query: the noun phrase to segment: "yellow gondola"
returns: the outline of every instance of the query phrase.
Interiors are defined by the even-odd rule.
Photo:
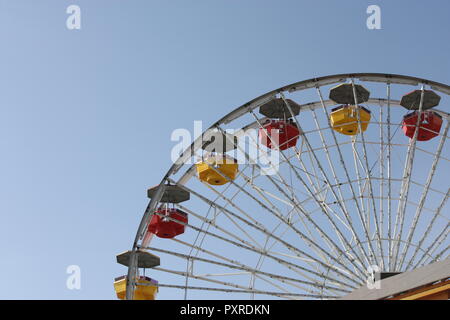
[[[140,276],[142,277],[137,278],[134,294],[133,300],[155,300],[158,289],[158,282],[148,277]],[[114,284],[114,288],[116,292],[117,297],[122,300],[126,300],[126,276],[122,276],[117,278],[116,277]]]
[[[238,170],[238,165],[235,159],[227,156],[221,155],[216,155],[214,156],[210,156],[204,159],[203,161],[196,163],[196,167],[198,175],[200,180],[205,182],[211,185],[223,185],[229,182],[229,180],[235,180]]]
[[[361,123],[361,129],[363,132],[367,130],[369,123],[371,119],[371,112],[367,109],[361,106],[343,105],[332,110],[330,117],[331,124],[333,129],[338,132],[347,135],[355,135],[359,133],[358,116],[358,112]]]

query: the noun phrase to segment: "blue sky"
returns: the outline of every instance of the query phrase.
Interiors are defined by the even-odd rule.
[[[450,84],[450,45],[448,40],[450,3],[446,0],[420,1],[416,0],[376,1],[354,0],[339,1],[195,0],[188,1],[50,0],[0,0],[0,151],[0,246],[1,250],[0,271],[4,278],[0,299],[114,299],[112,279],[124,273],[126,269],[115,263],[115,254],[130,248],[146,202],[146,188],[158,183],[170,166],[171,132],[177,128],[193,128],[193,120],[203,120],[207,126],[236,107],[268,91],[296,81],[329,74],[353,72],[380,72],[406,74]],[[80,265],[82,274],[81,290],[67,290],[66,285],[66,267],[73,264]],[[382,12],[382,30],[368,30],[366,8],[372,4],[380,5]],[[71,3],[81,7],[81,30],[68,30],[66,9]]]

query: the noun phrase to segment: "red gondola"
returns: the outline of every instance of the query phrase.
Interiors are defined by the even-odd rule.
[[[259,131],[260,142],[268,148],[275,149],[278,144],[279,150],[285,150],[295,146],[299,137],[300,132],[297,126],[291,118],[287,121],[279,120],[268,120]]]
[[[443,121],[441,116],[435,112],[431,111],[422,111],[421,118],[419,126],[419,131],[417,137],[417,141],[427,141],[439,135]],[[402,124],[402,129],[406,136],[410,138],[414,137],[416,127],[418,119],[418,111],[411,113],[404,116]]]
[[[173,238],[179,235],[184,233],[186,227],[181,223],[188,223],[188,215],[184,212],[180,210],[172,208],[161,208],[156,211],[157,214],[153,215],[150,223],[148,228],[148,232],[152,233],[161,238]],[[170,220],[165,217],[169,217],[175,220]],[[159,216],[158,214],[163,214]],[[177,221],[182,222],[178,223]]]

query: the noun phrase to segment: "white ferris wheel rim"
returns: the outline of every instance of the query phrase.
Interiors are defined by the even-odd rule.
[[[333,75],[297,82],[266,93],[254,99],[235,109],[206,129],[205,132],[212,129],[224,130],[221,126],[227,124],[248,114],[252,114],[256,120],[248,126],[253,127],[261,127],[261,120],[254,115],[253,111],[263,104],[273,99],[279,95],[284,99],[284,93],[292,93],[308,89],[317,89],[320,100],[301,105],[301,111],[328,107],[337,103],[323,99],[320,88],[324,86],[343,83],[349,80],[354,81],[384,83],[390,89],[391,85],[427,86],[431,89],[450,96],[450,86],[440,83],[420,78],[401,75],[374,73],[354,73]],[[201,146],[195,142],[184,151],[164,176],[145,211],[137,231],[133,245],[128,269],[127,282],[127,299],[132,299],[135,286],[135,279],[137,271],[137,259],[136,250],[141,248],[139,244],[151,216],[155,210],[162,195],[164,184],[170,183],[179,185],[183,187],[194,175],[193,165],[179,178],[175,180],[173,176],[183,167],[193,153],[197,151]],[[281,297],[306,297],[319,298],[315,295],[290,293],[285,295],[280,292],[269,292],[262,290],[239,288],[232,288],[222,291],[270,295]],[[399,106],[400,102],[389,97],[385,98],[371,98],[367,103],[373,105],[380,105]],[[380,248],[384,246],[380,243],[384,241],[394,242],[394,248],[404,241],[408,246],[417,246],[416,251],[425,251],[418,246],[401,238],[396,239],[379,236]],[[177,285],[161,284],[160,287],[187,289],[222,290],[217,288],[207,287],[196,287],[185,285]],[[447,121],[447,127],[442,139],[445,143],[450,114],[441,110],[434,110]],[[165,252],[186,259],[192,258],[176,252],[171,252],[160,248],[159,252]],[[344,250],[339,257],[334,257],[339,261],[348,251]],[[326,275],[321,275],[324,279],[322,286],[326,288]],[[320,298],[331,298],[322,291]],[[190,192],[196,193],[196,191],[185,187]],[[368,240],[365,244],[371,245],[372,240]],[[160,270],[174,273],[175,271],[160,269]],[[295,281],[287,276],[286,281]],[[187,224],[187,226],[195,230],[194,226]],[[449,193],[443,197],[446,201]],[[306,284],[310,284],[310,281],[302,281]],[[234,269],[247,270],[243,267]],[[180,276],[191,276],[186,273]],[[423,256],[430,255],[426,251]],[[209,263],[215,262],[202,259]],[[366,145],[363,138],[362,145]],[[226,263],[222,263],[226,266],[231,267]],[[260,270],[261,275],[266,273]],[[200,232],[206,232],[203,230],[196,230]],[[286,158],[286,164],[290,159]],[[229,210],[227,214],[233,214]],[[383,255],[380,260],[384,261]],[[227,211],[224,207],[220,209]],[[362,240],[359,245],[364,244]],[[402,260],[400,267],[404,264]],[[349,180],[351,186],[353,182]],[[201,197],[201,193],[196,195]],[[343,277],[346,272],[342,272]],[[269,273],[269,277],[274,275]],[[438,160],[441,151],[439,151]],[[159,248],[151,248],[157,250]],[[224,284],[219,282],[215,283]]]

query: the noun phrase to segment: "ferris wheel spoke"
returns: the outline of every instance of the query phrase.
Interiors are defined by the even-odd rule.
[[[320,184],[319,179],[316,173],[314,166],[313,165],[313,169],[314,175],[308,174],[306,174],[309,183],[318,197],[320,196],[321,192],[319,192]],[[301,167],[300,171],[304,172],[308,172],[308,171],[303,160],[300,156],[295,157],[298,159],[301,166]],[[296,147],[294,147],[295,153],[296,155],[300,154]],[[290,170],[295,170],[298,168],[294,165],[292,165]],[[311,178],[311,176],[315,178],[315,183]],[[310,155],[310,152],[306,154]]]
[[[203,276],[196,275],[191,273],[192,272],[186,272],[168,269],[167,268],[155,267],[154,270],[155,270],[185,277],[192,278],[194,279],[217,284],[227,287],[230,287],[245,290],[245,292],[248,292],[255,291],[257,290],[252,290],[252,288],[240,285],[235,283],[223,281],[218,280]],[[285,294],[281,293],[280,294],[282,295],[286,295],[286,292]],[[292,295],[290,292],[287,294]]]
[[[424,149],[420,148],[416,146],[416,150],[423,152],[430,155],[434,156],[435,154],[431,152]],[[448,162],[450,162],[450,159],[442,156],[438,157],[442,160],[444,160]],[[446,137],[447,140],[450,137]]]
[[[271,251],[274,246],[278,243],[275,239],[270,247],[269,246],[269,242],[271,238],[267,235],[265,241],[264,246],[264,250],[272,254],[279,254]],[[256,270],[257,269],[261,268],[265,260],[265,256],[261,255],[259,255],[258,260],[255,266]],[[272,231],[272,234],[275,234],[276,230],[280,228],[283,224],[282,222],[279,222]],[[250,286],[254,287],[256,279],[255,275],[253,275],[250,280]],[[283,237],[285,233],[290,229],[286,227],[284,231],[278,235],[281,239]],[[303,261],[306,261],[311,267],[311,264],[312,260],[308,259],[304,259]],[[315,271],[319,271],[318,267]],[[293,208],[291,211],[295,210]],[[254,294],[253,297],[254,299]]]
[[[450,126],[450,114],[436,108],[441,98],[439,92],[449,96],[450,87],[429,80],[397,75],[373,74],[345,74],[306,80],[274,90],[244,104],[217,121],[181,153],[153,193],[137,230],[128,268],[126,298],[131,299],[139,285],[138,250],[160,253],[165,265],[153,269],[155,273],[163,273],[171,282],[159,281],[160,288],[184,291],[186,300],[189,289],[207,292],[229,292],[255,299],[255,296],[290,299],[314,298],[335,299],[365,284],[367,266],[376,265],[383,271],[405,271],[441,260],[449,255],[450,220],[447,214],[450,194],[444,168],[450,161],[446,147]],[[358,101],[365,105],[365,113],[355,113],[339,121],[337,104],[358,106]],[[369,97],[371,92],[355,82],[384,83],[385,98]],[[235,159],[232,166],[222,166],[205,158],[222,156]],[[177,210],[191,217],[186,223],[175,220],[167,210]],[[188,193],[192,202],[186,203],[165,201]],[[207,148],[221,142],[221,137],[227,138],[224,152]],[[283,142],[272,141],[278,137],[266,130],[283,129]],[[415,89],[396,100],[392,96],[412,85]],[[297,102],[296,94],[302,99],[310,97],[315,90],[319,99]],[[178,227],[171,240],[159,240],[173,234],[163,228]],[[338,128],[345,119],[351,119],[353,127]],[[321,90],[330,90],[330,99],[324,101]],[[154,223],[162,221],[159,231],[152,232]],[[424,126],[421,121],[425,112],[434,116],[428,117]],[[211,137],[215,137],[209,144],[202,141]],[[432,143],[416,142],[434,139]],[[178,268],[169,266],[174,260]],[[408,108],[412,113],[402,114]],[[150,241],[149,233],[156,236]],[[177,232],[186,233],[181,238]]]
[[[247,218],[251,218],[252,222],[251,222],[224,208],[215,203],[212,202],[193,190],[188,188],[185,186],[179,186],[182,188],[210,204],[234,217],[242,222],[243,222],[251,227],[260,231],[281,243],[287,248],[296,252],[304,256],[312,259],[316,262],[322,265],[327,268],[329,268],[331,264],[319,260],[313,257],[307,253],[295,247],[271,233],[262,225],[257,221],[252,218],[235,204],[232,206],[242,213],[244,213]],[[351,273],[354,273],[345,265],[335,259],[330,253],[319,246],[318,244],[296,228],[283,216],[278,212],[268,209],[268,210],[300,236],[307,244],[311,248],[317,250],[326,255],[330,258],[336,262],[340,264],[345,268]],[[356,281],[349,277],[345,274],[342,274],[342,276],[347,277],[350,281]],[[362,281],[364,279],[359,276],[355,274],[355,276]],[[340,270],[333,266],[333,268],[339,271]],[[265,206],[264,204],[261,205]]]
[[[280,290],[287,294],[291,294],[293,292],[291,291],[286,289],[279,284],[274,283],[274,282],[259,275],[255,275],[255,278],[257,278],[266,283],[267,283],[273,287],[278,289],[279,290]],[[304,292],[310,292],[313,294],[320,294],[320,292],[314,292],[316,291],[311,292],[311,290],[309,290],[305,288],[302,288],[300,286],[300,289],[303,289]],[[283,280],[281,281],[283,284],[287,284],[287,282]],[[299,288],[299,286],[297,284],[295,287]],[[253,287],[254,286],[250,287],[253,288]]]
[[[403,180],[400,193],[400,200],[398,204],[397,213],[396,223],[395,225],[394,234],[397,233],[395,237],[398,240],[402,239],[403,227],[405,219],[406,203],[409,193],[410,183],[414,160],[416,143],[419,131],[420,121],[423,108],[424,96],[425,91],[422,83],[421,89],[420,104],[419,103],[418,118],[415,127],[414,136],[410,141],[407,153],[403,174]],[[400,241],[397,241],[394,249],[393,256],[393,271],[397,270],[397,266],[398,260],[403,258],[398,256],[400,247]]]
[[[292,168],[295,175],[302,184],[309,194],[320,208],[327,218],[336,234],[341,244],[349,250],[345,251],[345,255],[348,260],[363,274],[365,273],[353,262],[357,261],[361,263],[360,259],[354,250],[349,244],[347,240],[343,235],[341,230],[336,224],[336,223],[329,214],[324,206],[312,191],[308,185],[305,181],[295,169],[290,162],[287,162],[290,167]],[[258,123],[261,129],[263,128],[257,116],[251,111],[252,115]],[[321,234],[326,238],[332,243],[334,243],[327,234],[321,231]],[[286,161],[286,156],[283,152],[279,152]],[[314,223],[315,229],[321,230],[319,226]],[[350,254],[350,250],[356,255],[357,259]],[[300,126],[296,120],[298,129],[302,131]],[[336,246],[336,250],[341,250],[337,244]],[[272,141],[275,146],[278,147],[277,143]],[[292,110],[290,110],[292,116]],[[290,107],[287,105],[289,110]],[[306,217],[308,215],[305,213]]]
[[[433,178],[444,146],[450,125],[450,122],[447,122],[444,131],[442,135],[432,164],[429,171],[428,177],[421,195],[417,209],[407,236],[407,240],[402,254],[402,258],[399,263],[399,267],[401,268],[409,248],[409,243],[411,242],[423,209],[427,195],[428,195]]]
[[[217,239],[241,248],[254,252],[258,254],[262,254],[283,265],[291,269],[291,271],[293,266],[293,268],[305,271],[319,277],[323,277],[323,275],[315,271],[299,265],[294,264],[288,261],[276,257],[265,252],[250,244],[237,242],[224,237],[206,230],[202,230],[190,224],[182,224],[194,230],[202,232],[208,235]],[[335,279],[328,279],[335,282],[344,284],[348,286],[349,285]],[[169,217],[165,217],[169,220],[175,220]],[[354,281],[352,278],[348,278],[349,280]],[[181,223],[178,220],[177,223]]]
[[[307,137],[306,134],[303,134],[303,140],[306,144],[309,151],[309,155],[312,156],[321,173],[325,183],[329,188],[333,196],[340,208],[343,215],[347,218],[349,217],[346,209],[343,204],[339,200],[339,198],[333,188],[331,188],[331,182],[328,176],[325,172],[316,154],[313,150],[312,146]],[[333,216],[323,212],[330,217],[330,222],[332,222],[333,226],[337,231],[337,235],[344,244],[357,256],[361,263],[363,263],[361,258],[357,252],[354,249],[348,242],[340,230],[331,218]],[[300,132],[304,132],[297,118],[293,112],[291,107],[285,97],[281,91],[280,95],[300,131]],[[357,237],[350,219],[347,219],[348,225],[341,220],[339,221],[351,231],[352,236],[355,240],[359,240]],[[367,258],[367,253],[363,250],[362,254]],[[324,145],[326,151],[328,149],[325,143]],[[325,209],[327,206],[320,206]],[[333,212],[336,217],[339,215]],[[322,132],[318,127],[320,133]],[[313,162],[311,158],[311,163]],[[309,193],[313,196],[311,192]]]
[[[223,191],[221,195],[221,193],[218,193],[217,191],[217,197],[213,201],[209,203],[210,208],[212,208],[216,209],[217,208],[211,205],[211,204],[216,202],[220,197],[221,199],[222,194],[225,193],[231,186],[229,184]],[[200,241],[200,246],[202,245],[206,237],[206,234],[205,234],[197,233],[197,236],[195,240],[194,244],[196,243],[200,235],[201,234],[202,235],[202,239]],[[232,199],[237,196],[239,192],[237,192],[229,199],[229,203],[225,204],[225,206],[233,202]],[[207,232],[208,231],[211,225],[208,224],[206,227]],[[199,229],[203,229],[205,221],[204,223],[203,221],[201,228]],[[208,213],[206,216],[206,219],[209,215],[209,210]],[[218,216],[215,216],[215,220],[217,217]],[[216,191],[214,188],[213,191]],[[198,254],[198,251],[195,253]],[[191,253],[189,254],[192,254],[192,250]]]
[[[330,156],[328,144],[326,142],[323,134],[323,130],[319,130],[319,134],[326,155],[327,161],[332,173],[334,180],[335,184],[338,190],[338,197],[337,202],[342,204],[342,211],[352,233],[353,237],[357,242],[361,241],[354,227],[349,214],[346,204],[343,200],[343,195],[341,186],[342,184],[337,176],[335,167],[332,160]],[[315,124],[318,129],[319,129],[319,124],[315,110],[311,109]],[[330,189],[334,188],[330,185]]]
[[[232,204],[231,205],[245,216],[251,220],[253,222],[250,222],[240,217],[234,213],[220,206],[203,196],[193,190],[186,187],[187,186],[182,186],[182,188],[194,195],[198,197],[210,205],[215,207],[222,211],[227,213],[232,216],[233,216],[251,226],[255,227],[255,226],[260,228],[256,228],[261,231],[261,230],[267,235],[271,235],[269,232],[264,229],[262,228],[264,228],[258,221],[254,219],[229,199],[222,194],[219,193],[213,189],[213,191],[218,193],[220,197],[221,197],[226,200],[228,204]],[[289,249],[293,246],[288,246]]]
[[[273,292],[263,291],[251,290],[253,289],[245,290],[230,289],[220,288],[205,287],[191,286],[186,286],[166,284],[159,284],[160,287],[171,288],[181,289],[185,290],[186,289],[195,290],[210,291],[214,291],[232,293],[239,293],[246,294],[246,293],[263,295],[274,296],[284,298],[289,298],[290,296],[295,297],[311,298],[324,299],[335,299],[339,296],[327,296],[308,294],[304,294],[290,293],[292,294]]]
[[[312,278],[300,270],[293,268],[289,265],[285,265],[281,264],[293,272],[297,274],[306,280],[297,279],[296,282],[302,283],[306,285],[310,285],[316,288],[323,288],[331,290],[335,290],[335,287],[331,287],[324,284],[316,278]],[[204,248],[200,248],[196,248],[200,251],[229,263],[243,268],[247,270],[255,270],[252,272],[256,273],[269,274],[269,273],[250,267],[236,260],[231,259],[220,255],[216,252],[210,251]],[[344,290],[350,290],[351,286],[340,282],[336,282],[334,278],[328,276],[328,280],[333,283],[340,286],[338,290],[342,292]],[[190,247],[190,244],[183,241],[176,239],[172,239],[176,242],[184,245]]]
[[[271,175],[267,174],[259,174],[265,177],[288,199],[295,198],[297,202],[299,202],[295,194],[298,192],[306,196],[309,195],[299,190],[294,188],[291,184],[287,183],[285,179],[281,175],[279,171],[270,160],[267,155],[267,153],[262,150],[260,145],[256,143],[256,141],[252,138],[254,137],[250,137],[253,143],[251,146],[256,148],[268,161],[270,165],[270,169],[274,171],[275,175],[280,179],[278,180]],[[261,172],[265,172],[258,164],[256,160],[251,158],[243,149],[238,146],[239,150],[245,155],[247,160],[249,160],[254,163],[256,168]],[[280,161],[280,165],[286,163],[290,160],[288,158]],[[283,187],[290,189],[291,194],[289,195],[284,191]],[[288,201],[293,205],[294,205],[291,200]],[[282,186],[278,185],[281,184]]]
[[[315,173],[316,179],[316,184],[309,178],[309,175],[307,175],[308,180],[313,189],[315,195],[322,205],[321,209],[326,210],[328,215],[331,217],[335,216],[343,226],[347,229],[352,232],[353,231],[352,227],[342,220],[339,216],[330,206],[326,204],[325,199],[327,199],[326,194],[322,196],[323,193],[328,191],[332,189],[330,185],[325,181],[323,181],[323,185],[320,185],[319,179]],[[302,167],[302,171],[307,173],[307,169],[303,161],[299,156],[298,158],[300,163]],[[306,199],[311,200],[315,200],[313,196],[311,195]],[[292,164],[292,168],[295,170],[296,166]],[[341,203],[338,198],[335,203]],[[356,235],[352,233],[352,236],[355,237]],[[296,154],[300,153],[295,150]],[[310,155],[311,157],[311,153],[307,153]],[[346,214],[344,211],[344,217]],[[313,169],[315,168],[313,165]]]
[[[257,265],[257,268],[261,266],[266,256],[260,255]],[[330,288],[329,288],[324,284],[325,285],[321,288],[327,292],[330,291],[334,293],[334,294],[338,294],[335,291]],[[269,252],[273,252],[271,251],[276,242],[277,244],[276,239],[268,249],[265,245],[265,249]],[[286,226],[284,231],[281,233],[279,237],[283,237],[283,235],[290,229]],[[275,252],[272,253],[279,255],[287,256],[286,254]],[[339,290],[348,290],[346,289],[342,289],[342,284],[337,284],[341,289]],[[301,259],[297,256],[289,256],[292,258]],[[346,273],[346,271],[342,269],[340,269],[341,273]],[[277,228],[283,224],[279,223],[276,228]],[[268,244],[269,237],[267,237],[266,243]],[[314,280],[309,277],[306,277],[312,281]],[[294,286],[296,285],[292,284],[290,284]]]
[[[385,146],[384,140],[385,134],[383,125],[384,117],[384,106],[380,101],[379,105],[380,109],[379,118],[379,138],[380,142],[379,155],[376,160],[374,166],[379,162],[379,173],[381,179],[379,183],[379,192],[380,196],[379,203],[380,228],[380,235],[383,236],[385,228],[384,227],[385,221],[384,206],[384,202],[383,197],[384,199],[385,167],[385,156],[384,158]],[[384,260],[382,257],[383,262],[384,264]],[[388,266],[389,262],[386,263]]]
[[[418,244],[413,254],[406,267],[406,269],[408,269],[414,261],[419,250],[428,236],[432,229],[441,211],[445,205],[447,201],[450,196],[450,189],[449,187],[446,194],[443,198],[436,211],[428,225],[422,237],[419,239]],[[425,256],[429,252],[430,248],[426,250],[424,255],[420,258],[419,262],[417,263],[415,267],[417,267]]]
[[[425,253],[421,260],[416,264],[416,267],[420,265],[420,264],[424,258],[428,258],[431,262],[435,262],[439,260],[445,253],[445,252],[449,250],[450,246],[450,245],[441,250],[438,254],[434,254],[434,253],[441,245],[446,239],[448,236],[450,232],[450,221],[442,230],[432,243],[428,248],[426,251],[426,253],[430,253],[425,257]],[[435,257],[430,259],[430,256],[434,256]]]
[[[380,177],[376,177],[373,175],[371,175],[371,180],[378,180],[379,184],[379,197],[374,196],[375,198],[380,200],[379,205],[380,231],[380,235],[383,236],[385,219],[384,214],[384,205],[383,201],[384,199],[385,169],[385,154],[387,147],[384,139],[386,134],[383,126],[389,126],[389,123],[384,122],[384,105],[382,101],[380,101],[379,104],[380,111],[379,116],[379,121],[376,117],[376,115],[372,112],[373,122],[371,118],[371,123],[378,124],[379,128],[379,142],[371,142],[366,140],[365,143],[371,147],[373,151],[374,156],[377,152],[377,151],[374,145],[379,143],[379,151],[378,155],[374,160],[372,165],[369,170],[369,172],[373,172],[378,163],[379,166],[379,171]],[[353,141],[358,143],[362,143],[362,141]],[[361,163],[360,158],[358,154],[359,162]],[[389,105],[389,98],[388,103]]]
[[[311,239],[294,227],[294,224],[290,222],[278,212],[279,213],[271,212],[275,215],[284,223],[298,234],[306,243],[306,244],[322,257],[325,253],[328,257],[333,258],[328,252],[320,247],[314,239]],[[277,241],[281,243],[291,251],[295,251],[299,258],[298,254],[304,255],[304,256],[314,260],[315,262],[320,264],[327,268],[331,265],[325,259],[321,261],[313,257],[305,252],[294,247],[280,238],[267,231],[266,229],[261,230],[267,235]],[[340,270],[335,266],[333,266],[333,269]],[[342,274],[343,276],[348,278],[347,275]],[[244,219],[243,222],[247,223]],[[344,264],[343,267],[347,268]],[[321,250],[318,253],[317,250]],[[349,272],[353,272],[350,269]],[[339,261],[334,261],[340,263]]]
[[[327,258],[322,255],[320,251],[319,251],[318,255],[322,258],[322,261],[324,261],[326,265],[330,266],[330,263]],[[284,236],[285,233],[289,230],[290,230],[289,225],[285,225],[285,229],[284,230],[279,236],[280,238]],[[257,267],[258,266],[260,266],[263,262],[265,258],[266,257],[261,255],[258,261]],[[265,249],[270,252],[277,242],[276,239],[268,249],[265,245]],[[272,232],[272,234],[284,223],[280,222],[275,228]],[[335,265],[334,266],[334,267],[340,270],[342,275],[342,273],[344,273],[348,274],[346,270],[340,269]],[[303,220],[301,215],[300,214],[297,218],[304,224],[304,220]],[[267,246],[270,238],[268,235],[266,242]],[[313,234],[310,234],[310,235],[314,242],[314,238]],[[327,242],[326,242],[329,247],[332,248],[331,244]],[[292,221],[292,225],[294,225],[297,223],[294,221]],[[315,212],[310,212],[311,215]],[[295,258],[299,259],[298,255]],[[319,270],[317,264],[317,271]],[[341,286],[343,285],[339,284],[337,285]],[[316,253],[318,252],[315,249]],[[289,223],[290,219],[288,219]],[[281,253],[277,253],[275,254],[279,254]],[[355,272],[357,272],[356,269]]]
[[[329,114],[325,105],[322,93],[320,87],[316,86],[317,93],[319,97],[321,103],[322,109],[326,117],[328,123],[328,127],[331,132],[334,141],[337,148],[340,162],[341,166],[344,170],[347,181],[352,194],[355,201],[355,204],[357,208],[358,214],[359,219],[364,231],[365,236],[368,242],[370,250],[374,259],[376,259],[376,256],[370,240],[371,240],[367,226],[355,191],[346,165],[344,159],[342,152],[335,133],[331,126]],[[357,244],[363,252],[365,252],[364,248],[361,244],[361,241]],[[366,263],[370,264],[371,260],[366,254]]]
[[[437,253],[433,259],[432,258],[431,263],[435,262],[440,260],[442,256],[444,256],[446,252],[450,250],[450,245],[446,246],[441,252]],[[443,241],[445,241],[449,234],[449,233],[448,229],[443,236],[442,235],[440,242],[439,240],[439,244],[435,247],[438,248],[440,244],[442,244]],[[450,225],[447,226],[447,227],[448,228]],[[433,251],[435,251],[434,249]]]
[[[315,189],[321,188],[320,187],[323,182],[327,183],[324,180],[320,179],[317,173],[316,167],[315,165],[311,165],[312,170],[314,173],[316,185]],[[307,147],[306,149],[311,151],[312,152],[308,152],[307,154],[309,158],[309,162],[312,164],[314,161],[313,159],[315,155],[314,151],[312,151],[312,146],[307,143]],[[306,170],[306,167],[302,157],[298,156],[297,155],[297,159],[301,162],[301,164],[304,169],[304,171],[309,172],[309,170]],[[294,154],[298,155],[300,153],[297,150],[296,146],[294,146]],[[308,141],[306,139],[302,139],[302,144],[306,144],[304,143]]]
[[[346,244],[343,243],[344,246],[348,244],[347,240],[339,234],[340,230],[336,225],[336,224],[324,208],[323,205],[316,197],[305,182],[304,180],[292,166],[292,165],[287,159],[284,153],[280,151],[280,153],[287,163],[293,170],[296,176],[306,189],[310,195],[325,214],[325,215],[331,223],[333,225],[333,229],[337,234],[341,242],[345,242]],[[316,223],[314,223],[305,210],[299,206],[300,210],[305,217],[309,220],[320,233],[321,235],[334,245],[336,250],[341,250],[339,246],[324,232],[322,230]],[[355,258],[349,255],[348,251],[346,254],[347,259],[354,265],[356,266],[359,271],[363,274],[365,273],[359,268],[360,267],[355,265]],[[258,118],[250,109],[249,113],[250,112],[257,122],[262,129],[263,127]],[[278,147],[277,143],[273,142],[274,145]],[[351,246],[349,249],[352,250]]]
[[[218,225],[214,220],[206,218],[181,205],[176,206],[185,212],[190,214],[208,225],[213,227],[225,234],[243,243],[249,245],[253,245],[239,237],[234,233],[228,231]],[[260,250],[264,247],[257,241],[237,223],[232,217],[222,210],[220,211],[229,219],[234,226],[238,229],[252,242],[254,246],[258,247]]]
[[[252,185],[254,188],[268,204],[272,209],[276,209],[276,212],[281,215],[281,211],[278,209],[276,207],[270,200],[265,197],[262,189],[253,183]],[[317,243],[313,235],[310,231],[310,230],[304,222],[304,221],[301,215],[299,215],[300,218],[311,238],[308,242],[309,243],[313,242]],[[329,263],[328,259],[320,252],[315,251],[322,257],[322,258],[325,262]],[[301,207],[301,204],[295,205],[291,204],[293,208],[293,210],[297,209],[297,207]],[[288,224],[289,222],[289,217],[287,220]],[[303,211],[305,211],[304,208]]]
[[[153,251],[171,255],[184,259],[192,259],[192,260],[210,264],[212,264],[231,269],[244,271],[248,273],[252,273],[278,280],[285,282],[285,281],[294,282],[314,287],[319,287],[321,283],[317,282],[307,281],[271,273],[248,267],[241,263],[235,262],[235,264],[230,264],[222,262],[204,258],[198,257],[192,257],[187,255],[172,251],[153,247],[147,247],[146,249]],[[343,292],[350,292],[340,288],[327,286],[327,289]],[[303,287],[301,288],[305,291],[309,290]],[[221,258],[224,259],[224,257]]]
[[[214,189],[212,187],[212,191],[218,194],[218,196],[224,199],[225,201],[236,209],[247,218],[252,222],[251,226],[254,225],[263,227],[259,222],[249,215],[236,204],[234,202],[218,192]],[[201,195],[193,190],[188,188],[184,186],[183,188],[185,189],[194,195],[195,195],[210,205],[214,206],[220,210],[225,210],[225,208],[220,206],[206,198]],[[321,251],[315,251],[318,255],[323,257],[320,252]],[[230,211],[226,210],[229,214],[236,215]],[[285,223],[285,220],[281,222]],[[312,249],[316,250],[316,247]],[[314,238],[312,241],[315,242]],[[240,190],[237,191],[240,192]]]
[[[387,194],[387,234],[389,239],[393,238],[392,237],[392,165],[391,158],[392,148],[391,141],[392,143],[391,128],[391,83],[389,80],[386,85],[387,103],[387,140],[388,138],[387,145],[387,189],[388,187]],[[388,241],[388,245],[387,266],[390,270],[392,263],[392,241]]]
[[[357,120],[358,124],[358,128],[361,137],[363,149],[363,153],[365,168],[369,186],[369,192],[372,199],[372,205],[373,213],[375,224],[375,230],[378,242],[378,247],[380,252],[381,264],[381,268],[385,267],[384,266],[384,258],[383,248],[381,242],[381,234],[379,221],[378,216],[376,210],[376,206],[375,201],[373,197],[373,188],[369,164],[365,140],[365,135],[362,129],[361,119],[360,116],[360,112],[356,112]],[[359,106],[358,105],[356,90],[354,80],[352,77],[351,81],[355,106]]]
[[[297,265],[285,260],[274,256],[269,254],[265,251],[259,249],[253,246],[248,246],[229,239],[225,238],[221,236],[198,228],[191,225],[187,224],[185,225],[195,230],[199,230],[213,237],[236,246],[265,256],[284,266],[293,271],[296,269],[312,274],[319,277],[325,278],[335,283],[339,283],[351,287],[349,284],[336,279],[331,278],[303,266]],[[358,285],[358,282],[353,279],[345,274],[342,274],[343,277]],[[293,249],[298,250],[280,239],[278,241],[285,243]],[[307,257],[312,257],[306,253],[301,252]],[[337,269],[333,266],[325,266],[330,268]],[[323,265],[323,262],[316,260],[318,263]],[[335,271],[339,273],[339,270]]]
[[[195,168],[193,164],[187,171],[179,180],[178,182],[175,181],[169,177],[167,179],[168,182],[173,184],[176,185],[184,185],[189,176],[192,176],[192,173]],[[209,208],[207,213],[205,217],[208,218],[211,209],[216,207],[211,205],[211,203],[215,203],[219,198],[220,200],[220,192],[215,199],[210,201],[209,204]],[[200,241],[200,245],[202,244],[205,239],[205,234],[200,233],[202,232],[197,232],[197,234],[193,243],[195,245],[198,241],[201,235],[203,237]],[[230,184],[226,186],[223,192],[225,192],[230,188]],[[193,255],[193,248],[191,248],[189,255]],[[203,229],[204,225],[204,223],[203,222],[200,229]],[[236,196],[238,193],[234,193],[236,194],[232,196],[232,198]],[[206,230],[209,230],[209,224],[206,228]],[[198,254],[198,251],[194,254],[194,255]],[[187,277],[186,279],[186,283],[188,281]]]
[[[306,223],[303,217],[305,212],[302,208],[302,203],[299,203],[296,197],[294,192],[292,192],[292,199],[298,203],[294,203],[291,200],[291,204],[290,204],[297,213],[300,220],[306,231],[309,235],[308,246],[311,242],[314,243],[318,243],[314,236],[314,234]],[[282,194],[289,198],[289,195],[274,181],[277,180],[267,175],[266,177],[273,183]],[[316,245],[311,247],[315,252],[316,254],[322,258],[325,263],[329,263],[328,258],[321,251],[317,250]],[[287,223],[287,228],[293,228],[290,224],[290,219],[285,218],[279,223]],[[332,251],[334,248],[327,240],[326,243]],[[278,176],[282,179],[285,186],[287,184],[281,175]],[[304,211],[299,212],[299,208]]]
[[[364,199],[364,187],[361,182],[366,182],[366,179],[362,178],[360,171],[360,167],[362,167],[362,164],[358,153],[355,146],[355,141],[356,140],[352,139],[352,152],[354,163],[355,174],[357,178],[356,181],[358,186],[359,194],[359,199],[361,207],[363,212],[366,212],[366,216],[363,215],[363,221],[365,225],[366,231],[367,229],[369,233],[370,231],[370,212],[369,210],[365,208]],[[373,250],[373,254],[375,257],[375,253]],[[370,240],[370,236],[368,236],[369,238]],[[354,200],[357,201],[359,200]]]

